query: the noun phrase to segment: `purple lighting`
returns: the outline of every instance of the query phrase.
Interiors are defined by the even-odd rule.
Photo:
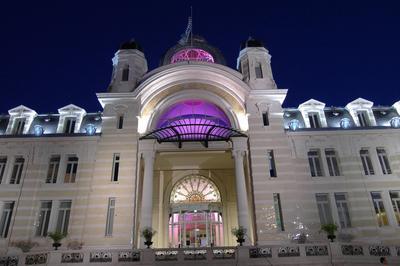
[[[174,125],[189,124],[197,124],[218,125],[226,127],[230,127],[231,125],[229,119],[226,115],[220,108],[213,104],[199,99],[192,99],[176,103],[168,108],[162,115],[159,119],[157,124],[157,128],[161,128]]]
[[[171,63],[174,63],[184,61],[201,61],[214,63],[214,59],[212,55],[209,53],[201,49],[195,48],[188,48],[179,51],[173,55],[171,59]]]
[[[228,117],[220,108],[213,104],[200,99],[190,99],[175,104],[169,107],[159,118],[157,122],[156,127],[153,131],[142,137],[141,139],[156,139],[160,142],[178,142],[180,147],[184,141],[203,141],[208,148],[208,141],[228,140],[234,136],[246,136],[238,131],[231,128],[231,124]]]

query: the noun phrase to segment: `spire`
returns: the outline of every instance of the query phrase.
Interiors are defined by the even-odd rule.
[[[185,32],[181,35],[181,39],[179,41],[180,44],[183,45],[189,42],[189,37],[192,45],[193,39],[192,22],[192,6],[191,9],[191,14],[188,19],[188,23]]]

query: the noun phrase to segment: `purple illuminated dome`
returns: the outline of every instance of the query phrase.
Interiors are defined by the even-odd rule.
[[[207,148],[209,141],[226,141],[235,136],[246,136],[239,131],[232,128],[230,121],[226,114],[216,105],[200,99],[191,99],[189,100],[181,101],[169,107],[159,118],[156,124],[156,128],[141,138],[142,139],[157,139],[158,142],[177,142],[181,148],[183,142],[196,141],[201,141]]]
[[[227,127],[231,126],[229,119],[226,115],[220,108],[213,104],[199,99],[192,99],[179,102],[171,106],[163,113],[159,119],[157,124],[157,128],[162,128],[170,126],[185,125],[217,125]]]
[[[181,50],[174,54],[171,59],[171,63],[174,63],[184,61],[201,61],[214,63],[214,59],[212,55],[204,50],[203,49],[193,48],[188,48]]]

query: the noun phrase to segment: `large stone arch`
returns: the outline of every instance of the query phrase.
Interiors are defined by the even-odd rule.
[[[250,89],[241,79],[241,74],[223,66],[198,62],[194,63],[176,66],[168,68],[153,74],[146,79],[137,89],[137,94],[141,104],[139,120],[139,133],[145,133],[150,129],[154,118],[158,116],[154,110],[160,111],[159,109],[165,108],[164,104],[171,103],[178,98],[183,99],[180,95],[186,94],[187,97],[193,97],[207,99],[219,106],[231,119],[232,125],[243,131],[247,131],[248,125],[245,102]]]

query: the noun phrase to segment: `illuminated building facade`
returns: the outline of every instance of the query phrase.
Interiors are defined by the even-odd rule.
[[[96,94],[104,110],[100,113],[88,113],[82,108],[72,104],[59,109],[57,114],[40,114],[22,105],[10,110],[8,115],[0,117],[0,215],[0,251],[5,254],[16,254],[15,242],[30,240],[39,244],[32,249],[38,252],[51,248],[47,233],[56,231],[68,233],[62,248],[79,242],[85,250],[144,248],[141,229],[150,227],[158,231],[153,240],[153,248],[198,248],[236,246],[236,239],[231,233],[232,228],[242,226],[247,230],[246,245],[291,245],[295,243],[326,243],[326,234],[319,233],[321,225],[335,223],[338,227],[337,240],[391,246],[399,243],[400,223],[400,145],[400,101],[390,106],[374,106],[372,102],[359,98],[343,107],[325,107],[324,103],[312,99],[294,108],[281,108],[288,91],[277,87],[272,75],[270,54],[260,41],[250,39],[243,43],[237,61],[237,70],[226,66],[222,54],[199,36],[192,36],[191,40],[178,43],[165,53],[158,68],[148,71],[146,58],[139,44],[134,41],[123,43],[113,59],[113,74],[107,92]],[[325,245],[321,252],[327,255],[328,251]],[[390,246],[392,254],[400,250]],[[297,250],[288,252],[296,258]]]

